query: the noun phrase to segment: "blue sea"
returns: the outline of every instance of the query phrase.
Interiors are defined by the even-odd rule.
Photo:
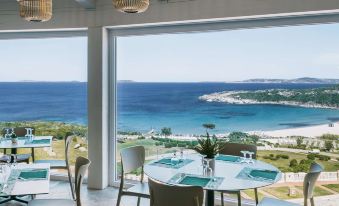
[[[182,134],[200,134],[204,132],[201,124],[206,123],[212,123],[216,124],[215,134],[232,131],[269,130],[328,123],[339,119],[339,110],[307,108],[275,105],[237,105],[200,101],[198,97],[205,94],[230,90],[251,90],[277,88],[310,88],[321,87],[330,85],[306,84],[287,84],[211,83],[118,83],[118,131],[135,131],[146,132],[152,129],[159,130],[163,127],[171,127],[173,133]],[[62,83],[22,82],[18,83],[0,83],[0,121],[54,121],[87,125],[87,83],[80,83],[76,82]]]

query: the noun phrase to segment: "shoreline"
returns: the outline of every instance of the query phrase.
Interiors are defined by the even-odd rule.
[[[322,124],[309,126],[289,128],[284,129],[268,130],[245,131],[243,132],[252,135],[257,135],[262,138],[288,138],[294,136],[301,136],[311,138],[316,138],[325,134],[339,135],[339,121],[337,121],[332,123],[334,127],[329,127],[329,124]],[[175,140],[195,140],[200,135],[176,134],[171,135],[166,137]],[[137,139],[138,135],[119,135],[120,137],[130,139]],[[218,133],[220,134],[215,134],[217,138],[226,137],[230,133]],[[151,134],[143,134],[146,139],[151,137]]]
[[[295,128],[291,128],[281,129],[269,131],[250,131],[247,133],[251,134],[255,134],[264,137],[264,136],[271,137],[281,137],[286,138],[284,137],[298,136],[302,136],[306,137],[315,138],[320,136],[324,134],[330,134],[339,135],[339,121],[335,122],[333,122],[333,127],[329,127],[329,124],[322,124],[318,125],[301,127]]]
[[[248,92],[246,91],[226,91],[222,92],[218,92],[209,94],[202,95],[197,99],[208,102],[216,102],[229,104],[248,105],[276,105],[289,106],[302,107],[309,108],[330,109],[334,109],[338,111],[339,107],[329,106],[313,103],[304,103],[289,101],[281,101],[277,102],[273,101],[262,101],[262,102],[250,99],[246,99],[236,98],[232,95],[236,95],[243,92]]]

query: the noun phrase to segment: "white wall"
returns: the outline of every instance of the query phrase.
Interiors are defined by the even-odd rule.
[[[204,19],[233,17],[270,14],[289,13],[311,11],[332,10],[339,9],[339,0],[168,0],[168,4],[165,0],[151,0],[150,8],[145,13],[139,14],[124,14],[117,11],[113,8],[112,0],[97,0],[97,9],[92,11],[87,11],[82,8],[73,0],[54,0],[54,15],[51,21],[44,23],[28,23],[21,19],[18,14],[18,5],[16,0],[0,0],[0,30],[46,29],[55,28],[83,28],[91,26],[110,26],[136,24],[164,22],[193,20]]]

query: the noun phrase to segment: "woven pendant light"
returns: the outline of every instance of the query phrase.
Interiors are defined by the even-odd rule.
[[[20,16],[26,20],[28,21],[35,22],[42,22],[50,20],[52,16],[52,0],[19,0],[20,10]]]
[[[122,12],[129,13],[140,13],[146,11],[149,5],[149,0],[113,0],[113,3],[116,9]]]

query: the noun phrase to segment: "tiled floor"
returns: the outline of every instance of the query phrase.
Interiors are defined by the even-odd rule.
[[[81,199],[82,199],[83,206],[115,206],[118,192],[116,188],[111,187],[104,190],[89,190],[85,184],[82,190],[82,195]],[[67,198],[71,198],[71,195],[68,183],[67,182],[53,181],[51,183],[50,194],[46,195],[41,195],[37,196],[37,199],[44,199],[44,198],[48,199]],[[339,201],[339,195],[331,195],[333,196],[319,197],[315,198],[316,205],[327,206],[337,206],[337,202]],[[123,196],[121,206],[136,206],[137,198],[132,197]],[[9,203],[3,205],[6,206],[23,206],[23,204],[12,202]],[[141,206],[149,206],[149,201],[146,199],[142,199]],[[292,201],[301,204],[303,199],[297,199]],[[233,203],[224,204],[227,206],[236,206],[235,202]],[[249,206],[245,201],[243,206]],[[216,201],[217,205],[221,201]]]

